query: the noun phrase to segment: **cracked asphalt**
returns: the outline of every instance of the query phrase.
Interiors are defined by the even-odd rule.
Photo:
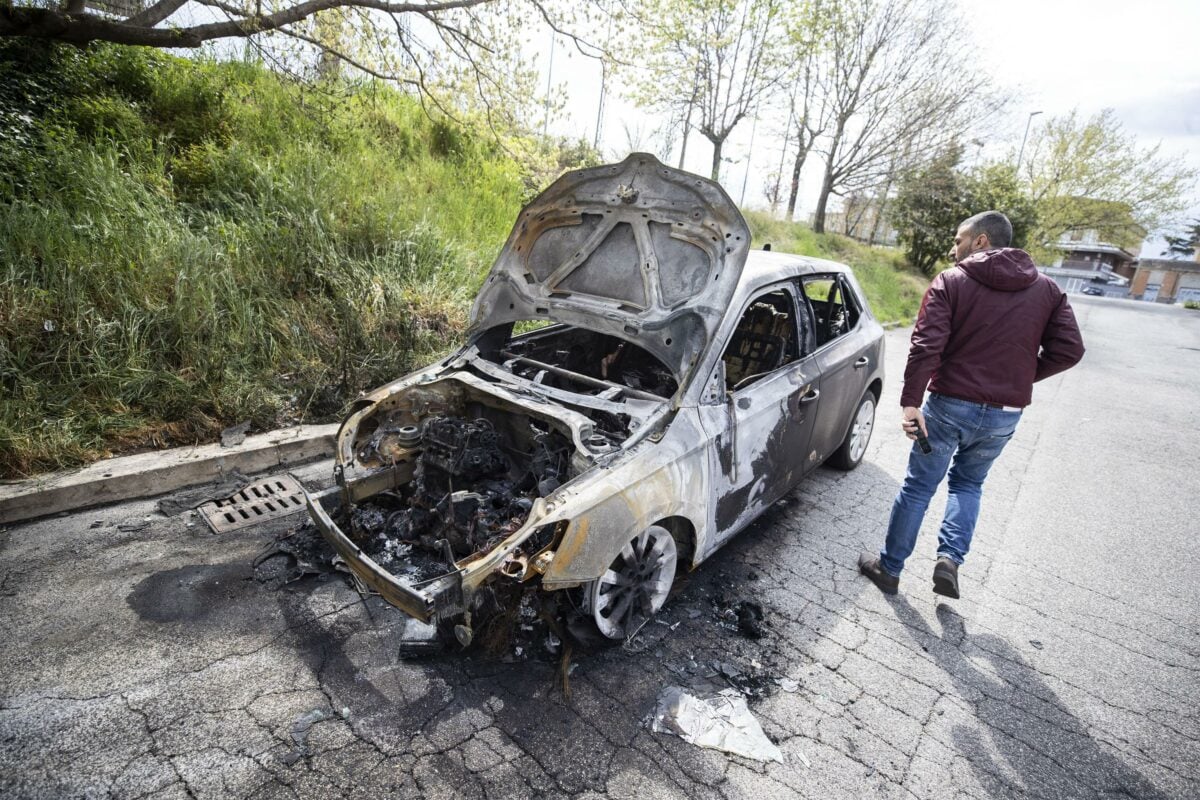
[[[276,590],[252,580],[251,560],[289,520],[216,537],[191,516],[162,517],[145,501],[16,526],[0,534],[0,790],[4,797],[296,797],[981,798],[1194,798],[1200,795],[1200,603],[1196,504],[1200,494],[1200,314],[1182,309],[1103,299],[1074,299],[1089,351],[1080,367],[1040,385],[1014,439],[989,478],[975,544],[962,574],[964,599],[950,602],[932,595],[930,577],[944,491],[937,497],[895,598],[886,598],[855,572],[858,551],[877,548],[909,447],[898,431],[898,392],[908,331],[889,333],[889,374],[874,440],[862,467],[849,474],[822,469],[693,574],[679,594],[630,646],[576,657],[565,696],[557,664],[444,655],[404,660],[397,655],[407,627],[402,614],[375,601],[365,603],[338,578],[307,579]],[[761,764],[650,732],[644,723],[662,686],[692,680],[688,665],[717,661],[763,668],[800,686],[751,701],[751,709],[784,753],[785,763]],[[717,623],[711,600],[719,595],[763,604],[766,636],[752,641]],[[117,523],[141,520],[145,530],[120,530]]]

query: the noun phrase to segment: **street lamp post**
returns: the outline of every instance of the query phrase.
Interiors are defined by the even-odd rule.
[[[747,156],[747,164],[741,189],[741,196],[739,202],[739,206],[744,205],[745,194],[747,185],[751,162],[756,128],[757,124],[757,115],[760,109],[756,107],[754,113],[751,132],[749,148],[749,152]]]
[[[1020,148],[1015,171],[1019,173],[1020,166],[1023,159],[1023,154],[1031,124],[1033,117],[1042,113],[1042,111],[1034,111],[1029,114],[1025,131]]]

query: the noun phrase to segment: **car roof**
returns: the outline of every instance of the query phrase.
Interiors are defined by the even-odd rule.
[[[777,280],[820,273],[847,273],[851,271],[847,265],[832,261],[806,256],[774,251],[753,250],[748,253],[741,281],[744,286],[757,286]]]

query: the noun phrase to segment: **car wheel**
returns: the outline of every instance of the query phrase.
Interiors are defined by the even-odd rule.
[[[674,581],[677,565],[677,547],[671,532],[659,525],[652,525],[627,543],[600,578],[589,584],[588,595],[592,621],[601,634],[611,640],[627,639],[638,631],[665,603]]]
[[[829,460],[830,465],[843,470],[851,470],[857,467],[863,458],[873,430],[875,417],[876,401],[872,392],[868,391],[861,400],[846,436],[839,448],[832,454]]]

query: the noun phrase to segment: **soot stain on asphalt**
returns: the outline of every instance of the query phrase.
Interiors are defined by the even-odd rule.
[[[204,564],[188,565],[155,573],[140,581],[126,598],[128,604],[142,620],[159,623],[185,622],[198,624],[213,623],[228,624],[231,619],[230,607],[238,605],[259,593],[253,579],[252,567],[243,560],[222,564]]]

